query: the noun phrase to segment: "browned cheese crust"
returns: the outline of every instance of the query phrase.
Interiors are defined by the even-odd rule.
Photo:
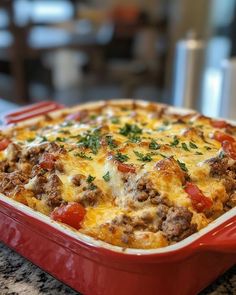
[[[236,128],[230,125],[219,128],[213,126],[213,120],[195,113],[184,115],[175,114],[166,106],[148,103],[123,102],[110,102],[63,110],[59,115],[48,115],[36,122],[24,125],[19,125],[0,131],[0,150],[2,141],[9,140],[8,146],[0,151],[0,193],[48,216],[58,207],[72,203],[78,203],[85,208],[86,214],[81,224],[80,232],[117,246],[145,249],[163,247],[180,241],[204,227],[221,215],[236,205],[236,162],[230,154],[222,150],[222,143],[214,137],[215,132],[221,132],[235,139]],[[204,199],[199,201],[186,190],[189,183],[197,187]]]

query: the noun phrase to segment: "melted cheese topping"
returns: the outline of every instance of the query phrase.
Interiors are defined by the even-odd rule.
[[[210,175],[209,159],[218,156],[221,150],[221,144],[211,137],[216,128],[212,127],[210,119],[194,114],[184,116],[167,113],[161,106],[143,107],[128,105],[124,107],[113,104],[108,104],[102,108],[88,109],[84,116],[79,117],[79,112],[76,120],[71,119],[65,114],[55,119],[48,118],[34,126],[22,127],[16,127],[2,134],[2,137],[7,136],[13,142],[20,145],[24,151],[47,143],[54,142],[67,152],[58,155],[57,161],[63,166],[63,171],[56,170],[56,174],[62,183],[61,195],[64,202],[82,202],[80,197],[85,191],[85,184],[77,187],[73,182],[73,176],[82,175],[87,186],[89,176],[93,177],[91,193],[95,187],[101,191],[98,200],[93,204],[85,203],[86,215],[82,225],[81,231],[95,237],[116,245],[127,246],[120,236],[124,234],[119,227],[114,232],[110,229],[115,219],[123,214],[133,218],[138,214],[143,214],[144,209],[155,219],[156,205],[146,201],[140,202],[136,199],[138,192],[137,183],[144,178],[152,183],[153,189],[163,196],[174,206],[187,208],[193,213],[192,222],[196,224],[198,229],[207,225],[212,219],[195,209],[189,196],[185,191],[183,175],[188,175],[189,179],[197,185],[204,195],[213,201],[213,207],[216,212],[223,213],[223,205],[227,198],[226,190],[222,182]],[[127,245],[138,248],[152,248],[164,246],[168,244],[167,238],[159,231],[153,231],[136,229],[132,241]],[[47,204],[45,196],[38,198],[32,194],[35,179],[31,178],[25,186],[28,195],[18,201],[25,203],[32,208],[49,215],[52,210]],[[10,150],[0,151],[0,161],[8,160]],[[125,172],[119,168],[119,164],[134,168],[136,172]],[[174,164],[169,166],[162,166],[166,159],[172,159]],[[50,172],[46,172],[44,176],[49,177]],[[74,113],[73,109],[69,112]]]

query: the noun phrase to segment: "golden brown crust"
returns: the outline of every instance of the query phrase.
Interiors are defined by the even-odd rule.
[[[214,133],[219,131],[229,135],[234,139],[235,127],[228,125],[222,128],[212,126],[213,120],[198,114],[184,112],[180,114],[174,109],[165,105],[133,100],[113,100],[87,104],[57,112],[10,127],[0,133],[0,140],[9,140],[10,144],[0,152],[0,192],[44,214],[49,215],[60,207],[76,203],[84,207],[86,211],[80,231],[114,245],[137,248],[156,248],[166,246],[182,239],[203,227],[226,211],[235,206],[236,165],[231,153],[222,152],[221,141],[214,139]]]

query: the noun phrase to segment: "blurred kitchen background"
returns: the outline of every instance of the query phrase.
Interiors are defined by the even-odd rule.
[[[0,0],[0,111],[22,105],[44,100],[52,100],[69,105],[92,100],[127,97],[138,98],[196,108],[210,116],[228,115],[228,110],[222,111],[226,103],[236,114],[236,101],[234,110],[232,106],[234,90],[233,76],[236,72],[236,63],[233,58],[236,54],[236,0],[199,0],[195,1],[183,0],[54,0]]]

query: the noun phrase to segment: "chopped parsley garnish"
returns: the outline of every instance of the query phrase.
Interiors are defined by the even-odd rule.
[[[135,124],[132,125],[127,123],[121,128],[120,129],[120,134],[124,135],[122,136],[127,136],[130,142],[136,143],[141,141],[140,133],[141,135],[142,133],[142,129],[140,128]]]
[[[34,141],[36,139],[34,138],[29,138],[28,137],[27,142],[29,142],[29,143]]]
[[[120,129],[120,134],[126,136],[127,136],[131,134],[142,134],[142,129],[140,128],[135,124],[131,125],[133,124],[129,124],[127,123],[121,128]]]
[[[91,120],[94,120],[99,116],[95,114],[91,114],[90,117]]]
[[[160,145],[153,139],[152,139],[149,145],[149,149],[155,150],[160,149]]]
[[[89,175],[86,180],[87,183],[92,183],[95,179],[97,177],[94,177],[90,175]]]
[[[40,143],[46,142],[47,140],[48,139],[44,136],[39,136],[41,139]]]
[[[122,155],[119,151],[115,156],[114,154],[114,159],[120,162],[125,162],[129,160],[129,157],[127,155],[123,154]]]
[[[80,147],[90,148],[93,154],[97,154],[100,147],[100,131],[97,129],[93,131],[94,132],[88,131],[85,135],[81,136],[80,140],[78,142],[78,146]]]
[[[197,149],[199,147],[197,145],[192,142],[189,142],[189,146],[193,149]]]
[[[88,189],[93,190],[97,189],[97,186],[92,183],[90,185],[89,183]]]
[[[75,153],[74,156],[82,158],[87,160],[91,160],[94,159],[90,156],[87,156],[84,152],[77,152],[79,153]]]
[[[141,137],[138,135],[134,134],[130,134],[128,137],[130,142],[135,143],[141,142]]]
[[[111,181],[110,180],[110,176],[109,171],[104,175],[103,174],[103,179],[107,182]]]
[[[164,158],[167,158],[167,156],[161,153],[158,154]]]
[[[107,135],[105,138],[106,142],[110,148],[110,149],[114,149],[117,148],[117,145],[113,139],[112,136]]]
[[[75,124],[71,121],[65,121],[60,125],[63,127],[70,127],[74,125]]]
[[[137,156],[138,160],[144,162],[148,162],[152,161],[152,158],[150,154],[149,153],[145,154],[138,152],[139,151],[134,151],[135,155]]]
[[[188,170],[185,163],[178,160],[177,161],[177,162],[180,167],[183,171],[188,172]]]
[[[179,143],[179,138],[178,140],[177,136],[174,136],[174,140],[169,144],[173,147],[176,147]]]
[[[68,139],[60,137],[59,137],[58,136],[55,140],[59,142],[64,142]]]
[[[111,120],[112,123],[115,124],[119,124],[120,123],[120,119],[117,117],[112,117]]]
[[[203,147],[207,150],[211,150],[213,148],[206,146]]]
[[[182,143],[181,145],[184,150],[189,151],[190,151],[186,143]]]
[[[195,154],[198,155],[203,155],[203,153],[197,151]]]

